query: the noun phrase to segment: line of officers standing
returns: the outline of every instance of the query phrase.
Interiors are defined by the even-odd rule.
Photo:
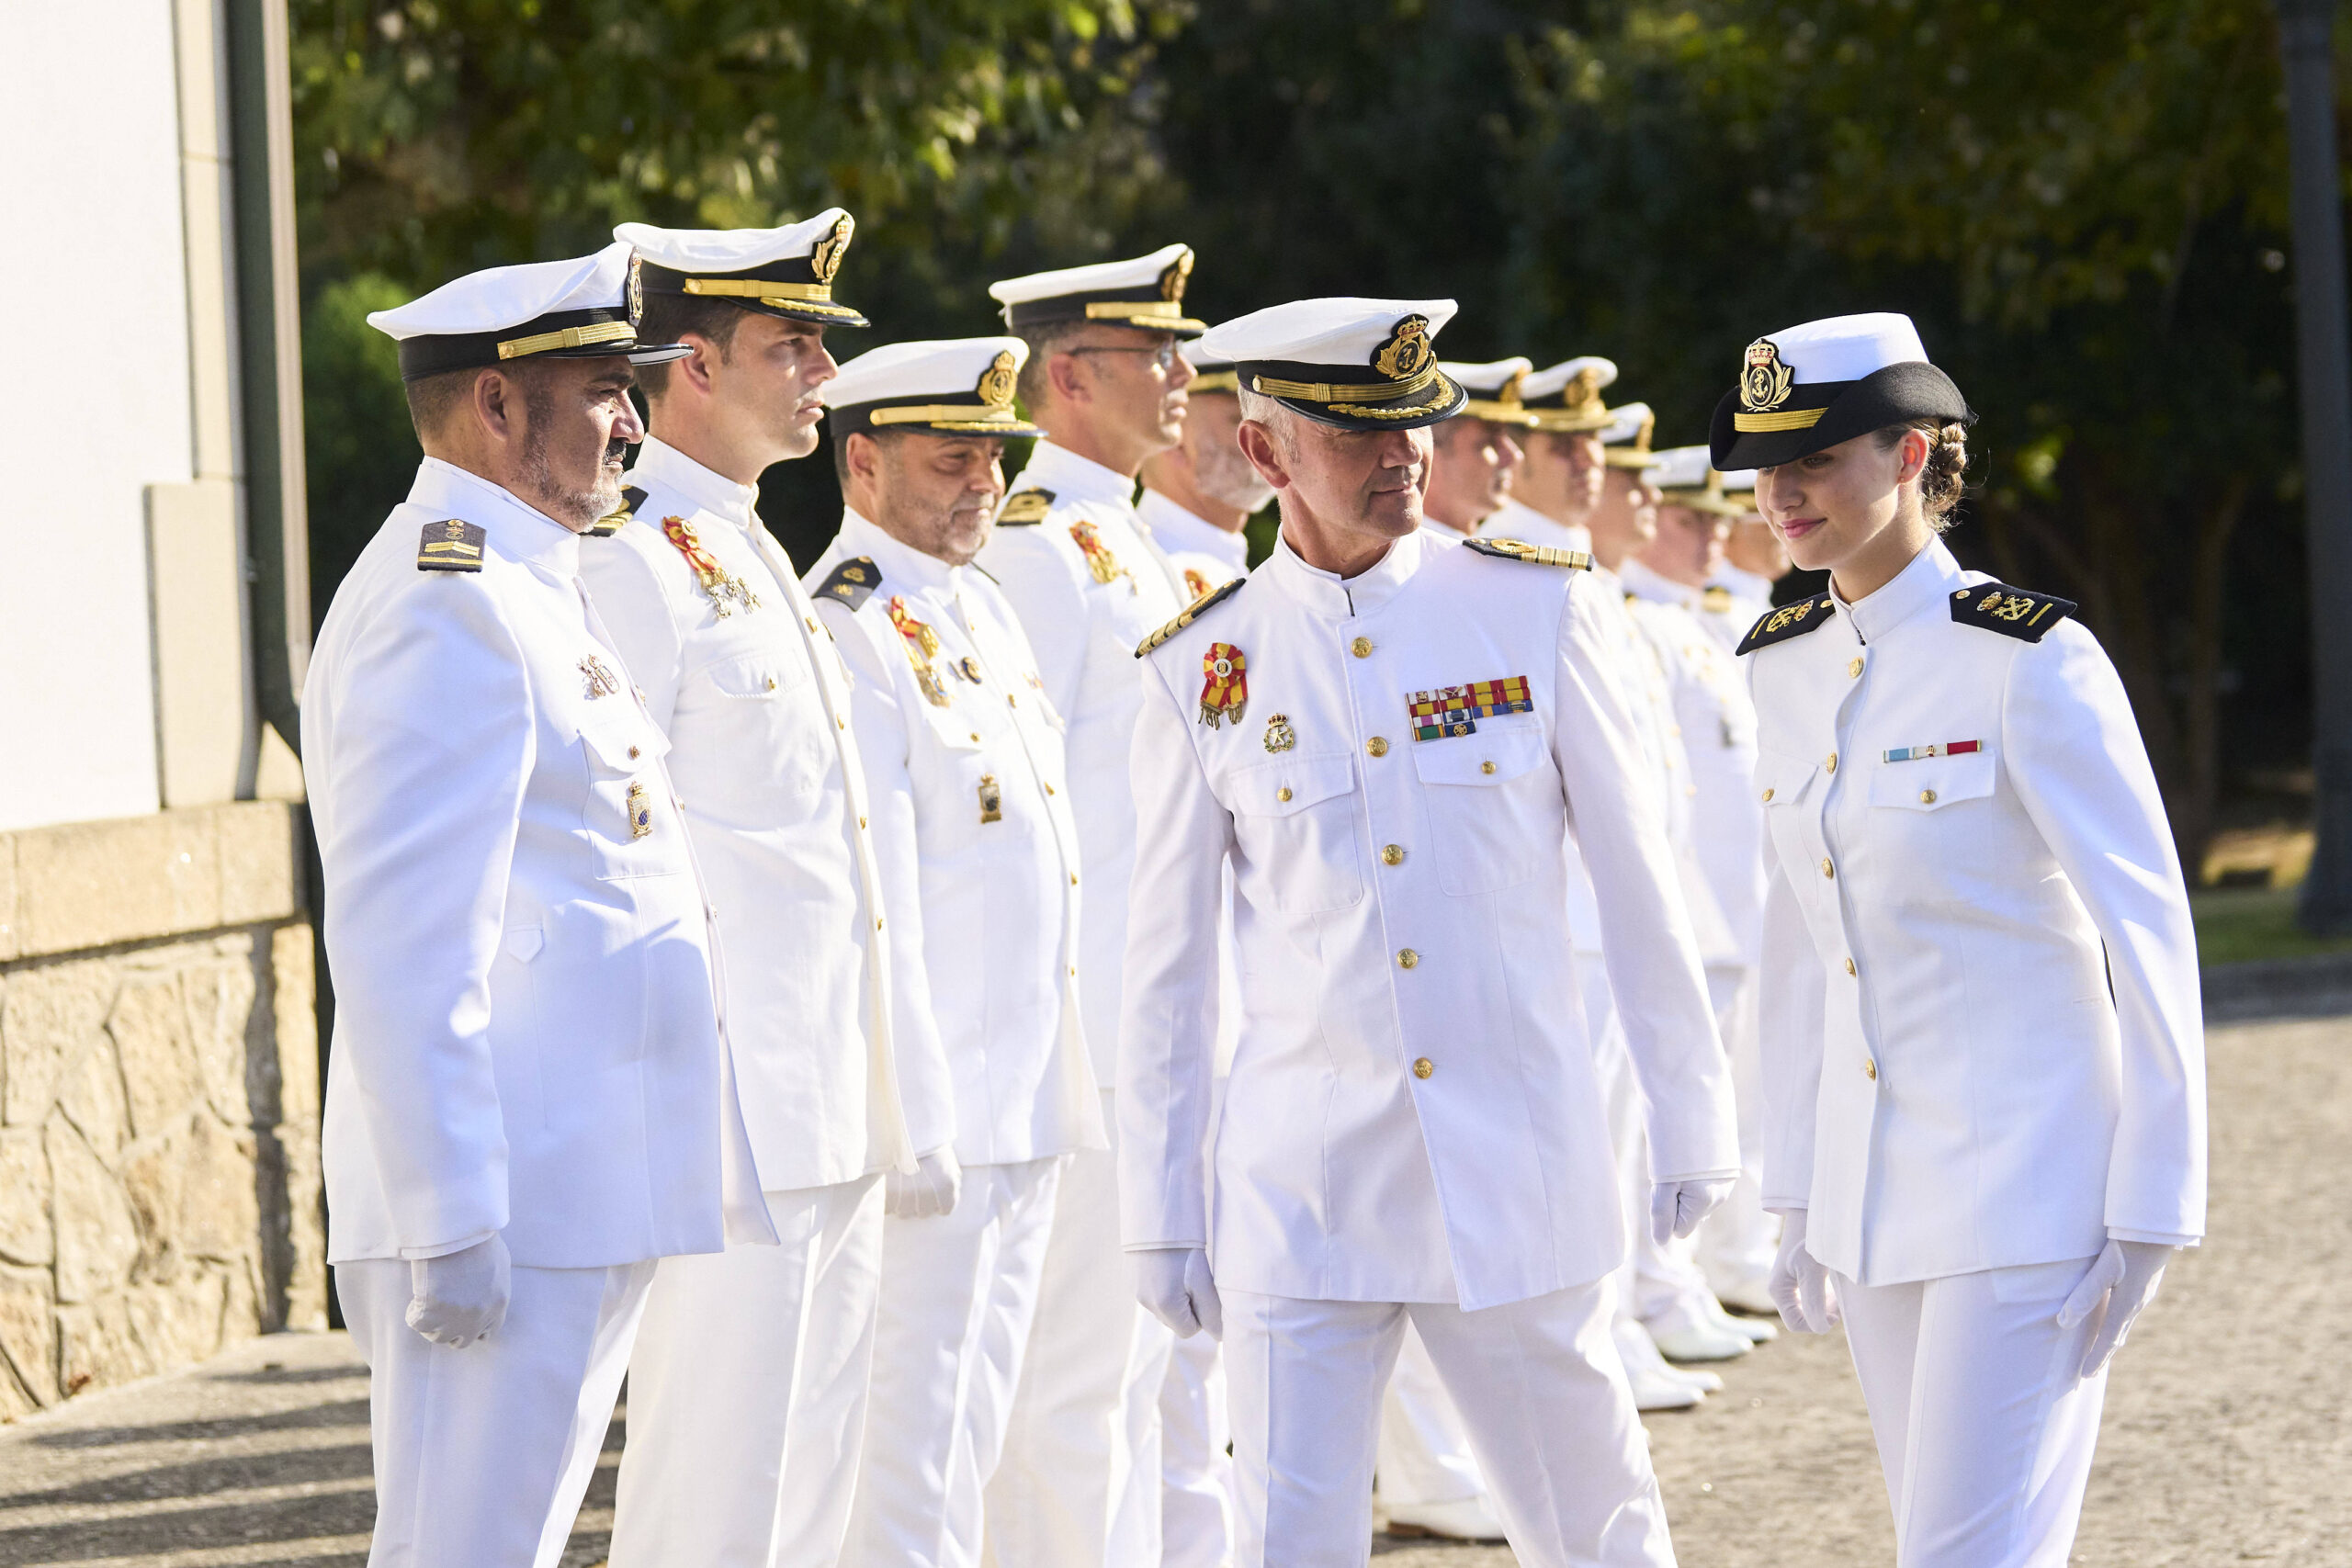
[[[837,364],[825,333],[868,323],[833,291],[854,226],[840,209],[770,231],[620,230],[595,256],[474,273],[370,321],[396,340],[424,458],[415,483],[335,595],[305,691],[305,746],[338,1006],[326,1100],[331,1250],[346,1319],[371,1368],[379,1565],[555,1563],[628,1375],[613,1564],[1175,1568],[1362,1562],[1373,1494],[1393,1527],[1511,1542],[1529,1563],[1672,1562],[1634,1410],[1689,1406],[1721,1384],[1706,1369],[1770,1338],[1779,1230],[1761,1185],[1758,1005],[1769,860],[1756,711],[1733,655],[1789,561],[1743,488],[1700,447],[1653,451],[1648,410],[1608,404],[1609,362],[1438,364],[1448,301],[1305,300],[1209,330],[1184,313],[1189,249],[996,283],[1008,335],[892,344]],[[798,574],[755,512],[760,474],[813,451],[826,422],[845,512],[823,557]],[[1332,813],[1393,748],[1431,830],[1358,853]],[[1329,431],[1427,441],[1408,507],[1384,458],[1344,484],[1327,472]],[[1506,1073],[1428,1043],[1452,1029],[1571,1062]],[[1250,596],[1242,523],[1281,488],[1286,535]],[[1325,570],[1327,539],[1404,536],[1363,571]],[[1009,497],[999,459],[1013,436],[1041,436]],[[1391,722],[1354,690],[1388,680]]]

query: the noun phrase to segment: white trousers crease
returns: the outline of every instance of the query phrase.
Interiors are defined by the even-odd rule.
[[[984,1489],[996,1469],[1031,1330],[1056,1205],[1063,1159],[1051,1157],[1026,1162],[965,1167],[958,1204],[947,1215],[885,1222],[879,1314],[863,1451],[843,1562],[857,1568],[976,1568],[981,1557]]]
[[[1219,1345],[1204,1333],[1174,1341],[1160,1401],[1162,1474],[1162,1568],[1229,1568],[1232,1546],[1230,1428],[1227,1407],[1227,1390]]]
[[[1472,1313],[1446,1304],[1312,1301],[1225,1292],[1225,1351],[1235,1441],[1236,1568],[1363,1568],[1370,1547],[1369,1509],[1381,1399],[1408,1318],[1461,1416],[1496,1509],[1521,1568],[1673,1568],[1665,1511],[1629,1390],[1610,1337],[1610,1289],[1600,1281]]]
[[[353,1341],[369,1367],[371,1439],[378,1505],[368,1568],[554,1568],[565,1548],[608,1427],[655,1266],[652,1262],[591,1270],[513,1267],[508,1315],[498,1332],[459,1349],[431,1344],[407,1326],[404,1316],[413,1292],[407,1261],[379,1258],[337,1265],[335,1282]]]
[[[1114,1154],[1083,1150],[1070,1156],[1061,1179],[1030,1345],[1000,1462],[986,1495],[986,1562],[999,1568],[1128,1568],[1159,1562],[1161,1551],[1159,1395],[1174,1336],[1137,1303],[1135,1269],[1120,1246]],[[1102,1096],[1105,1125],[1115,1126],[1111,1094]]]
[[[1484,1495],[1485,1483],[1470,1449],[1467,1432],[1417,1329],[1408,1322],[1382,1404],[1375,1484],[1384,1504],[1410,1506],[1467,1501]]]
[[[1706,972],[1731,1069],[1742,1169],[1731,1196],[1702,1222],[1696,1235],[1696,1258],[1709,1287],[1719,1293],[1744,1289],[1752,1295],[1766,1290],[1778,1248],[1779,1221],[1763,1210],[1761,1200],[1762,1107],[1758,972],[1753,967],[1724,968],[1710,966]]]
[[[2085,1258],[1871,1288],[1834,1276],[1853,1359],[1870,1413],[1894,1517],[1898,1568],[2064,1568],[2069,1560],[2098,1436],[2108,1373],[2085,1381],[2075,1374],[2099,1314],[2066,1331],[2056,1326],[2057,1312],[2094,1261]]]
[[[883,1240],[881,1179],[872,1175],[851,1182],[765,1194],[781,1242],[661,1261],[629,1369],[627,1437],[618,1479],[611,1568],[832,1568],[842,1548],[864,1427]]]

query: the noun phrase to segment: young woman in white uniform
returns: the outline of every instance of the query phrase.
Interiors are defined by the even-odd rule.
[[[2109,1361],[2177,1248],[2197,1244],[2205,1224],[2204,1054],[2196,954],[2181,870],[2143,743],[2114,668],[2067,602],[1963,571],[1940,540],[1965,469],[1967,405],[1900,314],[1818,321],[1756,341],[1714,418],[1711,445],[1716,468],[1758,468],[1758,503],[1800,568],[1830,570],[1829,591],[1760,616],[1741,644],[1760,720],[1757,787],[1768,823],[1770,887],[1762,977],[1767,1205],[1787,1220],[1772,1290],[1790,1327],[1816,1333],[1843,1319],[1894,1504],[1900,1568],[2058,1568],[2068,1560],[2096,1440]]]

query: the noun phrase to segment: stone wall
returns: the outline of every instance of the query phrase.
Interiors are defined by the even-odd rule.
[[[312,935],[303,908],[300,807],[271,800],[0,835],[0,1419],[206,1357],[231,1341],[282,1328],[324,1327],[326,1297],[318,1145],[319,1107]]]

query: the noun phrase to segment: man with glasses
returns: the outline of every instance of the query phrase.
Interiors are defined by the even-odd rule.
[[[1084,871],[1077,966],[1081,1014],[1108,1126],[1135,828],[1127,758],[1142,696],[1132,649],[1189,602],[1181,575],[1138,523],[1132,501],[1141,463],[1181,440],[1193,370],[1177,345],[1206,330],[1182,309],[1193,253],[1175,243],[1143,257],[1032,276],[991,285],[1012,331],[1029,344],[1018,388],[1031,421],[1045,430],[978,561],[1001,585],[1033,648],[1045,694],[1066,726],[1067,778]],[[995,1561],[1025,1568],[1125,1568],[1161,1561],[1158,1399],[1172,1341],[1170,1331],[1136,1306],[1133,1267],[1121,1251],[1113,1156],[1084,1150],[1065,1171],[1027,1359],[1001,1460],[986,1498],[987,1530]]]

